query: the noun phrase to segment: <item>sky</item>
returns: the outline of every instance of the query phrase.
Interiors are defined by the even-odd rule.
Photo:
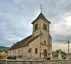
[[[28,36],[28,35],[32,34],[32,26],[31,22],[40,14],[40,4],[42,4],[42,11],[45,17],[51,22],[50,27],[50,31],[52,38],[52,44],[53,50],[59,49],[63,49],[62,50],[67,52],[67,42],[69,38],[70,42],[71,42],[71,0],[0,0],[0,46],[7,46],[9,47],[13,45],[13,43],[17,43],[16,42],[21,40]],[[71,48],[71,44],[70,45],[70,50]]]

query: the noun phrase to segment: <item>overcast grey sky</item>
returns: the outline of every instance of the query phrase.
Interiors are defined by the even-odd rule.
[[[71,0],[0,0],[0,46],[9,46],[9,47],[14,43],[18,41],[23,39],[29,35],[32,34],[32,26],[31,22],[39,15],[40,11],[40,4],[42,4],[42,9],[43,7],[42,11],[43,13],[50,22],[51,20],[51,27],[50,31],[52,36],[53,42],[52,40],[53,45],[53,49],[58,49],[62,47],[63,48],[65,48],[62,50],[66,50],[67,46],[66,48],[67,44],[66,45],[67,39],[70,39],[71,42]]]

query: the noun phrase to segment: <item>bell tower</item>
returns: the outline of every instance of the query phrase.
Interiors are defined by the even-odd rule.
[[[50,30],[49,28],[51,28],[49,26],[51,22],[46,19],[42,12],[41,12],[36,19],[32,22],[33,26],[33,34],[36,35],[40,32],[40,30],[43,32],[48,32],[49,34]]]
[[[32,22],[33,26],[33,36],[41,35],[40,36],[40,56],[41,58],[46,57],[51,57],[52,49],[52,38],[50,34],[50,24],[51,22],[46,19],[42,12],[41,12],[36,19]],[[44,50],[46,50],[47,53],[46,54]],[[44,54],[44,55],[43,56],[43,54]]]

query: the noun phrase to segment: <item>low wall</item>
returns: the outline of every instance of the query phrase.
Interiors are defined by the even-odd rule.
[[[71,64],[71,60],[48,60],[43,63],[45,64]]]
[[[11,60],[0,60],[0,64],[44,64],[44,61],[23,61]]]
[[[71,60],[52,60],[40,61],[22,61],[10,60],[0,60],[0,64],[71,64]]]

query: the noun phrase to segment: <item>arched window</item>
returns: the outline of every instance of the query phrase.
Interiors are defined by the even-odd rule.
[[[44,41],[44,45],[46,45],[46,41]]]
[[[46,30],[47,30],[47,25],[45,24],[43,24],[43,29]]]
[[[35,24],[35,28],[34,26],[35,30],[35,32],[38,28],[38,24]]]
[[[39,49],[35,48],[35,54],[38,54],[38,50]]]
[[[31,49],[32,48],[28,49],[28,53],[31,53]]]

